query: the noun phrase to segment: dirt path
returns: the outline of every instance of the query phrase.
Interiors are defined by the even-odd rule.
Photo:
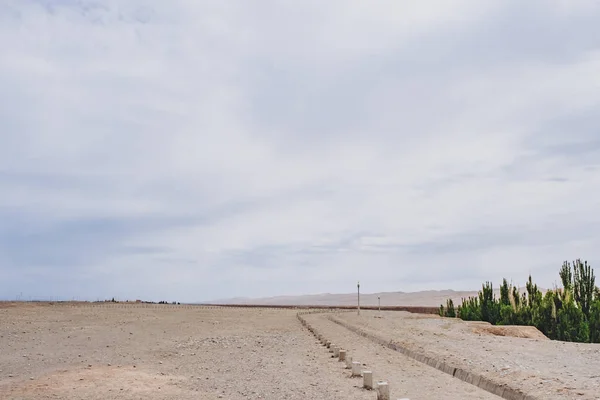
[[[413,314],[402,312],[382,312],[383,318],[375,318],[377,312],[364,311],[359,317],[354,313],[342,313],[336,317],[367,332],[467,371],[475,372],[497,383],[511,387],[541,399],[582,399],[589,400],[600,399],[600,344],[579,344],[537,339],[505,337],[475,333],[476,327],[460,320]]]
[[[392,398],[406,397],[411,399],[428,400],[453,400],[458,399],[471,400],[499,400],[500,398],[474,386],[454,378],[449,375],[411,359],[397,352],[376,344],[369,340],[349,331],[345,328],[330,321],[327,314],[313,314],[304,316],[308,321],[331,341],[347,349],[354,359],[366,364],[368,368],[372,368],[375,380],[381,379],[389,381]]]
[[[173,399],[337,399],[373,400],[373,394],[359,389],[331,359],[310,333],[302,328],[293,310],[150,308],[132,305],[125,308],[45,306],[0,309],[0,399],[142,399],[146,400]]]

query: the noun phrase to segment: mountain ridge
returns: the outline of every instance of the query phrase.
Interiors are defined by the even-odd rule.
[[[360,293],[360,300],[362,306],[377,306],[380,301],[381,306],[412,306],[435,307],[446,305],[446,301],[451,298],[455,305],[462,304],[462,299],[478,295],[478,291],[474,290],[468,291],[459,291],[450,289],[442,290],[426,290],[414,292],[406,292],[396,291],[392,292]],[[357,292],[353,293],[324,293],[301,295],[283,295],[259,298],[238,297],[211,301],[206,304],[235,304],[242,305],[246,304],[259,305],[289,305],[306,306],[310,305],[321,306],[351,306],[357,304]],[[494,290],[496,298],[500,297],[499,289]],[[519,288],[521,294],[526,288]],[[544,293],[545,289],[539,289]]]

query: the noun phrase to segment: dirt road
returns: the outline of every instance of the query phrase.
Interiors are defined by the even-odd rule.
[[[413,360],[397,352],[376,344],[368,339],[355,334],[343,327],[330,321],[330,314],[314,314],[305,316],[306,320],[322,334],[336,344],[348,350],[354,361],[359,361],[373,370],[374,378],[389,381],[392,398],[405,398],[425,400],[453,400],[457,399],[466,400],[500,400],[501,398],[426,365]]]

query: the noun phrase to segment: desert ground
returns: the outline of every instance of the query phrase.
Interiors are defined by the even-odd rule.
[[[337,361],[300,322],[295,309],[239,308],[130,304],[74,304],[0,303],[0,399],[339,399],[376,399],[375,392],[362,389],[362,378],[352,378],[342,362]],[[341,324],[356,327],[491,377],[507,384],[519,387],[538,399],[600,399],[600,346],[567,344],[552,342],[536,335],[534,330],[524,331],[523,335],[534,338],[499,337],[483,328],[440,317],[397,312],[363,312],[358,317],[355,312],[309,314],[304,317],[332,341],[347,349],[351,357],[373,371],[375,380],[388,380],[393,399],[499,399],[499,397],[361,336]]]

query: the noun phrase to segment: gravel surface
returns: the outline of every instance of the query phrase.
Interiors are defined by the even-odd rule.
[[[147,400],[170,399],[341,399],[374,400],[374,394],[361,389],[340,364],[333,361],[330,356],[308,331],[302,327],[293,310],[225,309],[202,309],[198,307],[129,305],[122,307],[107,306],[25,305],[10,308],[0,302],[0,399],[142,399]]]
[[[398,312],[382,312],[379,319],[377,311],[363,311],[359,317],[356,313],[341,313],[335,317],[367,332],[392,341],[410,349],[447,362],[459,368],[477,373],[496,382],[501,383],[542,399],[600,399],[600,345],[568,343],[548,340],[530,339],[477,334],[472,331],[477,326],[460,320]]]
[[[339,325],[328,320],[329,314],[314,314],[303,316],[308,322],[329,340],[347,350],[353,361],[358,361],[365,364],[364,368],[372,370],[374,380],[387,380],[390,386],[391,398],[406,398],[424,400],[456,400],[460,399],[469,400],[479,399],[484,400],[499,400],[499,397],[414,360],[397,352],[376,344],[368,339],[358,335]]]

